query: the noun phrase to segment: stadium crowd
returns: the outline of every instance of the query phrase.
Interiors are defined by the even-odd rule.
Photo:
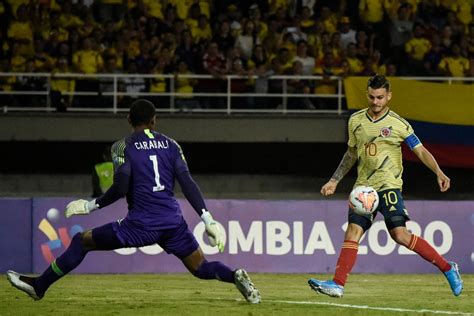
[[[337,81],[330,76],[368,76],[377,73],[389,76],[431,76],[474,77],[474,25],[472,21],[473,0],[221,0],[0,0],[0,72],[84,73],[167,74],[176,74],[174,91],[183,93],[200,92],[224,92],[227,87],[222,77],[230,74],[244,76],[232,81],[231,92],[282,93],[283,80],[268,80],[273,75],[318,75],[323,77],[319,80],[288,79],[287,93],[318,94],[333,94],[337,92]],[[51,80],[51,103],[59,109],[70,107],[104,107],[112,105],[111,97],[70,96],[67,92],[93,91],[101,93],[114,91],[112,79],[76,78],[53,78]],[[120,106],[127,107],[136,92],[162,93],[171,91],[170,82],[162,77],[145,78],[137,76],[120,80],[118,88],[129,96],[121,99]],[[31,91],[44,90],[46,78],[30,76],[2,76],[0,80],[0,91],[18,90]],[[185,108],[223,108],[224,102],[210,102],[209,98],[182,97],[176,99],[177,106]],[[16,105],[41,106],[42,99],[24,95],[15,97],[4,94],[0,96],[0,105]],[[287,107],[309,109],[331,107],[322,99],[305,99],[289,103]],[[273,102],[254,102],[249,98],[241,98],[236,106],[242,108],[257,107],[270,108],[278,106]],[[180,78],[181,74],[211,74],[215,80]],[[167,105],[166,98],[158,96],[157,103]]]

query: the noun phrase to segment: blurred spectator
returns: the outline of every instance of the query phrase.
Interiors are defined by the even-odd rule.
[[[452,45],[451,52],[448,56],[441,59],[439,65],[439,69],[441,73],[447,76],[458,77],[464,77],[469,75],[470,68],[469,59],[462,57],[460,53],[460,46],[456,43]]]
[[[191,32],[198,27],[199,19],[200,14],[201,16],[201,11],[200,7],[198,3],[193,3],[193,4],[189,6],[187,15],[184,19],[178,14],[179,17],[185,20],[185,22],[190,30],[191,30]]]
[[[191,31],[194,41],[199,44],[204,45],[211,40],[212,37],[212,33],[210,25],[206,15],[202,14],[198,16],[198,22],[196,26],[191,28]]]
[[[449,50],[454,41],[453,40],[453,35],[452,28],[448,25],[446,25],[442,27],[440,35],[441,36],[440,40],[440,44],[445,50]]]
[[[293,68],[293,63],[290,58],[290,53],[288,49],[283,47],[278,50],[277,57],[276,57],[278,60],[283,72],[287,72],[289,70]]]
[[[248,77],[249,73],[244,67],[243,60],[240,58],[234,58],[232,62],[232,67],[230,70],[230,74],[245,77],[243,78],[238,78],[232,79],[231,84],[231,93],[245,93],[250,92],[253,88],[252,84],[254,83]],[[252,100],[247,97],[236,97],[232,99],[232,107],[239,108],[251,108],[253,104]]]
[[[217,34],[213,37],[212,41],[217,43],[219,47],[220,51],[226,54],[229,48],[233,47],[235,43],[235,38],[231,35],[230,30],[230,26],[229,21],[224,21],[219,24]]]
[[[413,75],[419,74],[423,73],[424,68],[423,65],[423,59],[426,53],[430,51],[431,47],[431,43],[427,39],[423,37],[423,29],[421,25],[415,24],[413,31],[413,38],[408,41],[405,45],[405,52],[406,50],[408,60],[406,61],[408,68],[408,74]]]
[[[194,92],[194,88],[197,84],[197,80],[192,78],[185,78],[180,75],[188,75],[193,74],[184,60],[179,60],[178,63],[177,70],[175,73],[175,85],[177,93],[186,93],[190,94]],[[199,102],[190,95],[186,96],[176,96],[176,107],[182,111],[185,111],[199,108]]]
[[[72,104],[73,98],[73,94],[75,90],[75,79],[66,77],[56,77],[55,74],[66,74],[71,72],[68,66],[67,58],[63,57],[60,57],[57,62],[55,67],[52,72],[51,83],[51,91],[50,95],[51,101],[51,105],[57,109],[57,111],[63,112],[67,110]]]
[[[205,74],[211,74],[215,79],[201,79],[199,83],[199,91],[205,93],[225,92],[226,88],[225,85],[225,81],[221,80],[228,71],[226,65],[226,60],[220,51],[216,42],[211,42],[207,47],[206,52],[202,58],[202,69]],[[205,96],[200,103],[203,108],[223,108],[225,105],[224,101],[220,98]]]
[[[340,60],[342,55],[342,50],[340,46],[340,33],[336,31],[337,32],[332,33],[331,36],[330,46],[332,49],[332,54],[337,58],[335,59]]]
[[[268,27],[266,23],[260,18],[262,18],[260,9],[258,5],[254,3],[249,8],[249,20],[253,22],[255,29],[255,33],[258,37],[261,42],[267,35],[268,31]]]
[[[325,6],[324,5],[321,9],[321,14],[320,18],[323,26],[323,30],[328,33],[331,34],[337,31],[337,24],[338,26],[337,20],[337,16],[332,12],[331,11],[329,7]]]
[[[118,90],[118,80],[116,81],[117,86],[114,85],[114,78],[111,77],[99,78],[99,90],[101,101],[102,107],[107,108],[113,108],[113,95],[103,95],[106,94],[111,94]],[[116,56],[112,55],[107,57],[105,61],[103,73],[107,74],[116,74],[121,73],[117,66]]]
[[[356,43],[356,31],[351,28],[350,20],[348,16],[342,16],[339,22],[340,44],[339,46],[343,49],[347,49],[347,45],[350,43]]]
[[[109,189],[113,182],[114,170],[114,166],[112,161],[111,150],[111,146],[107,146],[104,150],[102,156],[103,161],[95,164],[94,169],[92,173],[92,197],[98,197],[105,193]]]
[[[54,61],[52,57],[47,54],[44,50],[44,46],[45,44],[42,38],[38,37],[34,40],[34,54],[32,57],[32,59],[34,63],[34,68],[36,72],[50,72],[52,69],[54,65]]]
[[[424,73],[429,76],[437,76],[440,74],[439,69],[439,64],[441,60],[447,52],[440,44],[440,38],[437,34],[432,37],[431,42],[431,46],[430,50],[424,55],[423,59],[424,69]]]
[[[162,3],[161,1],[151,0],[143,0],[144,10],[146,14],[147,18],[151,18],[151,20],[155,20],[158,19],[163,20],[163,10]]]
[[[332,76],[337,76],[343,74],[343,71],[338,67],[332,54],[326,54],[323,59],[322,64],[315,69],[315,75],[323,76],[321,80],[316,80],[314,92],[318,95],[325,94],[337,94],[337,81],[330,78]],[[318,109],[336,109],[337,101],[335,98],[320,97],[316,99]]]
[[[178,58],[186,63],[192,72],[196,72],[198,68],[198,62],[197,57],[198,59],[200,49],[198,45],[194,43],[190,30],[183,30],[181,37],[181,42],[176,50],[176,54]]]
[[[376,74],[385,75],[386,73],[386,66],[382,61],[381,57],[381,53],[377,50],[373,50],[375,51],[365,60],[363,69],[360,73],[360,75],[367,76],[373,76]]]
[[[260,40],[256,31],[254,23],[252,21],[248,20],[244,25],[242,34],[236,37],[235,46],[242,50],[243,56],[246,60],[250,58],[254,45],[260,44]]]
[[[146,86],[145,81],[142,77],[138,76],[138,70],[136,64],[133,62],[129,62],[127,70],[127,73],[133,76],[125,77],[120,85],[121,91],[125,92],[126,94],[120,102],[119,106],[123,108],[128,108],[133,101],[140,97],[137,93],[146,92]],[[149,92],[154,92],[153,90]]]
[[[301,62],[303,69],[303,75],[313,75],[313,71],[315,66],[315,59],[307,54],[308,52],[307,42],[303,40],[302,40],[298,42],[297,48],[296,55],[293,59],[293,62],[297,61]]]
[[[350,72],[349,70],[349,75],[357,75],[362,72],[363,68],[363,64],[361,60],[358,58],[356,45],[352,43],[350,43],[347,48],[347,53],[346,60],[348,60]]]
[[[23,5],[18,6],[17,13],[17,17],[9,26],[7,35],[10,41],[14,41],[20,46],[18,47],[20,54],[28,57],[32,56],[33,52],[33,45],[32,41],[33,37],[33,32],[31,23],[28,17],[27,5],[21,4]]]
[[[103,60],[100,52],[93,49],[92,40],[86,37],[83,41],[82,49],[75,53],[72,60],[75,70],[80,73],[89,74],[95,74],[103,71]],[[76,85],[76,92],[85,92],[91,94],[98,94],[99,90],[99,82],[95,79],[86,77],[77,80]],[[83,95],[74,97],[75,105],[82,107],[102,107],[96,95],[91,95],[87,96]]]
[[[391,54],[395,63],[400,69],[404,65],[406,57],[405,49],[405,45],[411,38],[411,33],[414,24],[412,20],[409,16],[408,8],[405,6],[400,6],[397,11],[390,14],[390,21],[391,21],[389,29],[390,33],[390,46]]]
[[[299,23],[300,28],[302,32],[309,33],[313,33],[315,30],[315,20],[313,16],[313,12],[311,8],[307,6],[303,6],[301,10],[301,15]],[[298,2],[300,1],[296,1],[294,2]]]
[[[260,68],[260,66],[268,64],[268,58],[266,53],[262,45],[255,45],[253,49],[252,55],[250,58],[247,62],[247,66],[249,70],[252,69]]]
[[[472,21],[472,13],[473,5],[472,1],[460,0],[455,0],[453,4],[451,6],[451,10],[455,13],[457,18],[464,26],[464,32],[466,32],[467,34],[468,26]]]
[[[169,89],[169,82],[167,79],[160,76],[157,76],[150,79],[149,92],[154,93],[166,93]],[[156,62],[152,69],[151,74],[162,75],[167,73],[168,61],[162,56],[164,55],[160,55],[156,58]],[[151,97],[151,101],[159,108],[169,108],[170,104],[169,101],[169,97],[165,96],[159,96],[155,95]]]
[[[366,59],[370,54],[373,48],[373,44],[374,36],[372,35],[371,34],[370,38],[364,30],[359,30],[356,35],[356,44],[357,56],[362,60]]]
[[[272,76],[284,75],[284,70],[278,58],[273,58],[271,61],[271,67],[269,72],[264,75],[268,80],[268,93],[272,93],[281,94],[283,91],[283,79],[273,79]],[[269,97],[268,104],[268,108],[276,108],[282,106],[282,99],[277,97]]]
[[[71,8],[72,4],[70,0],[67,0],[62,4],[58,22],[60,27],[65,28],[63,29],[77,28],[82,27],[84,23],[79,17],[73,14],[72,15]]]
[[[11,54],[9,66],[10,66],[11,71],[16,72],[23,72],[25,68],[26,58],[22,55],[21,50],[21,44],[15,41],[14,41],[11,46]]]
[[[17,96],[18,101],[21,106],[30,107],[44,107],[46,104],[46,98],[39,93],[44,93],[46,90],[46,78],[37,76],[34,75],[35,71],[35,61],[31,59],[26,61],[25,66],[24,72],[29,74],[19,76],[15,85],[15,89],[20,91],[33,93]]]
[[[309,81],[305,79],[293,78],[288,80],[288,86],[287,90],[289,94],[311,94],[311,85]],[[315,107],[309,98],[305,97],[293,97],[288,99],[288,109],[315,109]],[[286,73],[289,75],[298,76],[302,76],[304,71],[303,64],[299,61],[294,61],[291,69]]]
[[[141,73],[145,73],[149,72],[149,69],[151,69],[155,63],[155,61],[151,51],[151,46],[150,41],[146,40],[144,40],[140,42],[140,53],[135,57],[134,61],[137,66],[138,72]]]

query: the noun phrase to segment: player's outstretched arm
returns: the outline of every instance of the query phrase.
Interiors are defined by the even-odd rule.
[[[450,178],[446,176],[440,168],[436,160],[430,152],[422,145],[421,145],[412,149],[419,159],[431,170],[435,173],[437,177],[437,181],[441,192],[446,192],[450,187]]]
[[[320,192],[324,196],[331,195],[335,193],[337,186],[340,181],[347,173],[350,170],[357,160],[357,152],[355,147],[348,147],[348,148],[341,161],[338,167],[329,181],[322,187]]]
[[[80,200],[75,200],[70,202],[66,207],[65,213],[65,217],[68,218],[72,216],[73,215],[87,215],[91,212],[99,208],[98,207],[98,206],[95,199],[91,201],[89,201],[82,199],[78,199]]]
[[[66,219],[74,215],[88,215],[93,211],[107,206],[113,203],[124,196],[128,191],[129,183],[130,179],[129,164],[124,162],[117,170],[114,175],[114,181],[111,187],[102,195],[96,199],[89,201],[82,199],[76,200],[69,203],[66,207],[65,213]]]
[[[211,214],[207,209],[201,192],[199,187],[192,177],[188,169],[183,169],[176,173],[176,177],[181,187],[183,193],[191,205],[201,218],[205,224],[206,232],[209,238],[210,246],[217,246],[220,252],[223,252],[225,247],[223,235],[219,227],[218,222],[214,220]]]

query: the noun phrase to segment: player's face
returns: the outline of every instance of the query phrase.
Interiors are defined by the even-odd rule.
[[[379,114],[385,113],[385,111],[387,107],[392,95],[390,91],[388,91],[384,88],[372,89],[374,88],[369,87],[368,89],[367,96],[369,105],[369,109],[371,113],[377,116]]]

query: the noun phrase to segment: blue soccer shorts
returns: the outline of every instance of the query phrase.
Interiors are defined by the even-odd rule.
[[[370,228],[375,219],[376,215],[380,212],[384,217],[387,228],[389,231],[394,228],[402,226],[406,227],[406,221],[410,220],[408,212],[405,208],[403,198],[399,189],[389,189],[378,192],[379,200],[379,204],[376,210],[372,214],[364,215],[357,214],[349,207],[348,222],[356,224],[362,227],[365,233]]]

